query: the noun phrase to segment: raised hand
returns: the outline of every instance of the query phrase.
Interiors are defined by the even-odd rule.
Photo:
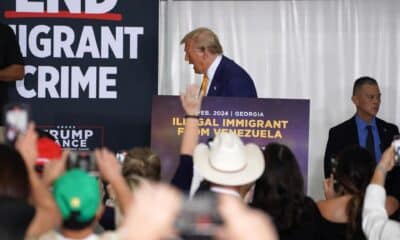
[[[132,205],[121,228],[121,234],[123,239],[137,239],[158,240],[173,235],[175,231],[174,226],[175,218],[177,217],[181,204],[182,197],[177,190],[167,185],[159,183],[158,184],[142,183],[139,188],[135,191]]]
[[[67,158],[68,158],[70,151],[71,150],[63,150],[62,154],[60,159],[54,159],[46,163],[45,163],[43,171],[42,178],[46,185],[46,186],[50,186],[55,180],[65,172]]]
[[[96,149],[95,152],[96,163],[100,173],[101,178],[106,181],[111,182],[116,177],[121,176],[121,166],[116,157],[112,152],[105,148],[101,148],[103,149]]]
[[[332,173],[329,178],[327,178],[323,181],[323,185],[325,197],[327,199],[331,199],[335,197],[334,184],[334,178]]]
[[[28,126],[27,130],[19,135],[15,144],[15,148],[19,151],[23,158],[27,167],[33,169],[37,159],[38,155],[37,146],[37,142],[38,136],[35,130],[35,124],[31,122]]]
[[[199,93],[200,89],[197,85],[192,84],[194,85],[191,85],[187,88],[185,93],[183,93],[180,97],[182,106],[185,111],[186,114],[194,116],[199,115],[201,107],[202,97],[201,93],[200,95]]]
[[[394,147],[391,145],[390,147],[386,149],[384,153],[382,155],[380,162],[378,163],[378,167],[382,167],[384,171],[388,172],[389,171],[394,167],[395,161],[395,154]]]

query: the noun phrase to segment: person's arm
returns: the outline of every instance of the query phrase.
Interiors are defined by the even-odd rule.
[[[367,188],[365,197],[363,210],[362,215],[362,227],[365,234],[368,239],[384,240],[389,239],[400,239],[400,223],[395,221],[389,220],[387,212],[385,208],[385,190],[382,185],[374,184],[371,183]]]
[[[65,172],[66,164],[69,154],[70,150],[63,150],[62,155],[60,159],[54,159],[44,164],[43,172],[41,178],[46,187],[50,188],[53,184],[55,180],[59,177]]]
[[[1,69],[0,70],[0,81],[7,82],[18,80],[20,80],[24,78],[25,73],[24,69],[24,65],[18,64],[13,64]]]
[[[371,184],[375,184],[379,185],[383,187],[385,186],[385,180],[387,173],[393,169],[394,165],[394,151],[393,147],[389,147],[382,155],[381,160],[377,166],[373,176],[371,180]],[[385,203],[385,207],[389,215],[393,214],[399,207],[399,203],[395,197],[391,196],[387,196],[385,191],[386,198]]]
[[[110,183],[115,193],[117,201],[123,215],[125,215],[129,207],[132,200],[132,194],[127,183],[126,182],[121,173],[121,167],[119,163],[114,154],[104,148],[95,150],[96,162],[102,179]]]
[[[199,135],[198,137],[199,126],[198,128],[199,121],[199,117],[201,106],[202,97],[199,93],[199,87],[195,85],[189,86],[184,94],[180,96],[182,106],[184,110],[187,117],[186,119],[186,123],[182,139],[181,147],[180,152],[181,155],[192,155],[195,147],[197,146]]]
[[[16,148],[21,154],[25,162],[27,168],[31,192],[31,200],[36,210],[34,218],[31,222],[26,233],[27,238],[37,236],[57,227],[61,222],[61,215],[52,195],[48,190],[45,185],[39,177],[34,168],[34,165],[37,158],[37,135],[33,124],[31,122],[26,133],[19,136],[16,143]]]
[[[386,207],[391,206],[392,206],[391,212],[387,207],[390,216],[392,214],[399,208],[400,194],[400,188],[398,187],[400,180],[400,167],[395,165],[387,175],[385,181],[385,185],[384,185],[386,192],[387,198],[387,202],[389,202]],[[389,131],[393,136],[388,137],[386,141],[389,139],[392,140],[394,135],[399,135],[399,131],[397,126],[393,125],[393,129],[391,127]],[[387,146],[391,144],[385,143],[387,144],[383,144],[383,146]]]
[[[386,149],[384,153],[382,154],[380,162],[377,165],[370,183],[373,184],[379,185],[383,187],[385,183],[386,174],[394,167],[394,162],[395,154],[393,146],[391,146],[387,149]]]
[[[20,80],[24,78],[25,71],[24,70],[24,62],[21,53],[20,49],[19,44],[14,33],[12,29],[7,26],[7,30],[3,33],[5,33],[3,37],[6,45],[6,49],[2,49],[2,56],[4,57],[5,63],[4,61],[6,67],[0,69],[0,81],[5,82]]]
[[[181,97],[181,103],[187,117],[184,131],[181,144],[180,153],[181,156],[179,165],[172,180],[171,179],[171,184],[175,186],[181,190],[187,192],[190,190],[190,185],[192,180],[193,174],[193,165],[191,157],[196,146],[198,142],[199,121],[199,117],[201,106],[202,97],[199,93],[199,87],[195,85],[190,85],[187,89],[185,93]]]
[[[385,209],[386,195],[384,187],[386,173],[392,169],[394,165],[394,151],[393,147],[389,147],[382,155],[381,161],[379,163],[376,168],[370,184],[367,188],[364,203],[362,215],[362,228],[368,239],[400,239],[400,223],[389,220],[386,208]]]
[[[336,197],[336,194],[334,188],[334,178],[332,173],[330,176],[330,177],[323,180],[323,184],[325,199],[330,200],[328,199],[332,199]]]
[[[167,185],[159,183],[154,184],[146,183],[142,183],[135,192],[133,199],[132,206],[129,210],[123,223],[123,224],[119,230],[121,239],[139,239],[152,240],[169,239],[168,237],[173,236],[175,232],[174,223],[181,207],[182,198],[179,192],[175,189]]]

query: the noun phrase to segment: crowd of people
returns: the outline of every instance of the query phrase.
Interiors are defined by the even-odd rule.
[[[3,239],[174,239],[181,239],[175,223],[182,208],[183,200],[182,193],[175,188],[164,183],[160,183],[160,159],[149,148],[135,148],[127,152],[122,163],[116,159],[116,155],[104,148],[94,151],[99,177],[94,176],[80,168],[66,169],[69,151],[65,149],[59,159],[53,159],[45,164],[40,172],[36,167],[38,156],[38,134],[32,122],[25,133],[20,134],[14,146],[0,145],[1,166],[0,189],[1,208],[8,217],[0,224],[0,234]],[[212,235],[220,239],[278,239],[270,218],[258,211],[250,208],[240,198],[226,196],[219,197],[215,206],[223,223],[213,229]],[[260,150],[256,145],[246,146],[259,158],[256,168],[237,175],[237,180],[232,184],[225,178],[226,183],[235,189],[238,182],[246,184],[254,182],[264,169],[264,161]],[[103,217],[105,196],[104,189],[108,189],[113,208],[119,214],[114,214],[116,226],[113,230],[105,230],[99,220]],[[192,86],[182,98],[182,104],[192,111],[200,107],[201,97],[198,97],[198,88]],[[220,147],[227,147],[233,135],[229,135],[222,141],[215,151],[223,151]],[[246,154],[238,161],[239,167],[251,161]],[[238,147],[247,149],[236,136],[235,140]],[[200,157],[204,162],[209,153]],[[192,96],[196,92],[196,100],[192,103]],[[246,233],[249,229],[253,229],[252,234]],[[230,160],[226,157],[223,161]]]
[[[122,163],[117,159],[115,154],[104,148],[94,151],[99,177],[94,176],[79,168],[66,169],[69,151],[65,149],[59,158],[46,163],[40,172],[36,167],[38,156],[38,135],[32,122],[27,131],[19,136],[14,146],[0,145],[1,166],[0,183],[0,207],[7,216],[0,224],[0,235],[5,239],[221,239],[396,239],[400,236],[400,226],[395,214],[398,209],[386,196],[384,187],[386,175],[395,167],[395,149],[391,145],[382,155],[381,159],[377,164],[368,150],[359,146],[347,147],[337,155],[333,173],[325,182],[326,200],[316,202],[304,193],[304,183],[297,160],[290,148],[280,143],[270,143],[263,148],[251,143],[245,144],[233,133],[218,134],[209,144],[198,143],[199,115],[202,97],[197,86],[193,85],[180,98],[187,117],[184,133],[182,138],[180,163],[171,185],[160,183],[161,159],[148,148],[135,148],[125,153]],[[218,212],[219,220],[205,218],[210,211],[196,212],[202,220],[185,215],[185,201],[183,195],[188,192],[193,175],[193,168],[197,169],[204,178],[192,200],[196,204],[204,204]],[[204,231],[181,232],[182,228],[176,224],[179,217],[185,219]],[[100,220],[105,217],[105,207],[111,209],[113,226],[108,226]],[[195,201],[205,196],[211,197],[217,201]],[[192,205],[193,208],[204,209],[200,206]],[[112,203],[106,203],[107,196]]]

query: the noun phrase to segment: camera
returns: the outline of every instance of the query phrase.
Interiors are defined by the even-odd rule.
[[[88,172],[90,175],[97,176],[99,175],[94,154],[94,152],[90,151],[71,151],[68,158],[67,163],[67,169],[79,169]]]
[[[5,131],[4,132],[5,136],[4,137],[6,143],[13,145],[15,142],[19,134],[25,132],[27,129],[30,117],[30,113],[28,105],[24,104],[16,103],[12,103],[14,104],[9,104],[4,107],[3,111]]]
[[[176,220],[175,225],[177,229],[181,236],[186,237],[204,237],[213,236],[215,232],[216,228],[222,224],[222,220],[218,213],[217,207],[217,203],[218,203],[216,194],[209,192],[205,192],[197,195],[192,199],[186,198],[184,200],[179,214]]]
[[[400,135],[398,135],[394,137],[394,141],[392,143],[393,149],[394,147],[395,155],[395,162],[394,160],[395,166],[400,166]]]

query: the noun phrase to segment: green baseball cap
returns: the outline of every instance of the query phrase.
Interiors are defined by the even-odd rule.
[[[99,207],[101,200],[100,186],[96,178],[79,169],[75,169],[67,172],[56,180],[54,184],[53,193],[56,202],[61,212],[63,219],[66,220],[70,218],[72,212],[78,212],[77,221],[83,223],[92,219],[95,215]]]

